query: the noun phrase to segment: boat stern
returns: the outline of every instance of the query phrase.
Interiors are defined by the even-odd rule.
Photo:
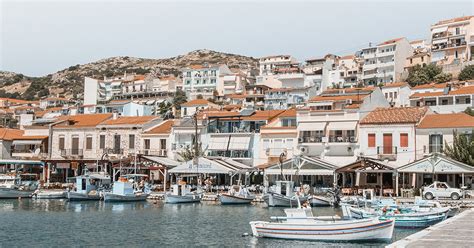
[[[260,237],[259,233],[258,232],[257,227],[261,227],[262,226],[266,223],[268,222],[260,221],[252,221],[248,224],[250,224],[252,232],[252,235],[256,237]]]

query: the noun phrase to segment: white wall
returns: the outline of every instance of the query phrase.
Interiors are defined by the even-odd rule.
[[[85,76],[84,83],[84,105],[96,105],[97,103],[98,80],[92,78],[86,77]]]

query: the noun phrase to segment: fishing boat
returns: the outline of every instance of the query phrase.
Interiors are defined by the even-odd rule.
[[[67,191],[61,190],[38,190],[34,193],[34,197],[37,199],[63,199],[67,198]]]
[[[139,187],[134,188],[134,182],[136,182],[136,179],[145,177],[148,175],[138,174],[131,174],[124,177],[119,178],[119,180],[113,183],[112,192],[104,192],[104,202],[123,202],[140,201],[144,201],[147,199],[149,191],[146,187],[143,190],[135,189]]]
[[[233,185],[235,186],[232,186],[228,193],[221,194],[220,193],[218,197],[220,202],[224,205],[237,204],[249,204],[255,199],[255,195],[251,194],[250,193],[246,188],[238,185]]]
[[[313,195],[309,197],[308,200],[311,205],[311,206],[316,207],[320,206],[318,207],[331,206],[332,204],[332,202],[330,198],[329,197]]]
[[[310,208],[299,208],[285,209],[286,217],[271,217],[272,221],[254,221],[250,222],[252,232],[255,237],[263,237],[283,239],[304,240],[335,241],[391,240],[394,228],[394,221],[391,219],[385,220],[381,220],[377,218],[357,219],[343,219],[338,216],[324,216],[314,217]]]
[[[103,173],[87,173],[80,176],[75,177],[76,185],[76,190],[67,192],[67,197],[69,201],[99,200],[103,199],[103,192],[110,186],[111,180],[110,175]]]
[[[263,196],[263,198],[267,205],[271,207],[291,207],[297,205],[296,192],[293,191],[294,186],[294,182],[290,181],[276,181],[274,186]],[[306,201],[309,197],[302,195],[298,195],[299,201]]]
[[[17,198],[31,198],[38,186],[38,178],[37,174],[14,174],[10,175],[0,175],[0,199]]]
[[[172,191],[165,194],[165,203],[177,204],[178,203],[196,203],[200,202],[202,198],[202,194],[197,192],[191,192],[191,187],[185,184],[178,185],[176,184],[171,186]]]

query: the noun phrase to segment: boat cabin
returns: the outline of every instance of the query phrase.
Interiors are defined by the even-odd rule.
[[[292,181],[277,181],[275,182],[274,191],[272,192],[283,195],[290,197],[293,196],[294,192],[293,193],[294,186],[294,182]]]
[[[121,195],[133,195],[134,193],[133,184],[124,178],[120,178],[119,181],[114,182],[113,187],[112,193],[114,194]]]
[[[101,174],[88,174],[84,175],[78,176],[74,179],[76,179],[76,192],[80,193],[84,193],[86,194],[94,190],[98,190],[100,188],[109,186],[111,182],[111,178],[109,175]]]
[[[176,184],[171,186],[171,195],[183,196],[187,194],[191,193],[191,186],[186,184],[178,185]]]

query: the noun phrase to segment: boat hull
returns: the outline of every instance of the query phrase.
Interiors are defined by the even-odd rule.
[[[89,194],[73,192],[68,192],[67,195],[68,200],[71,201],[98,201],[102,199],[102,197],[98,194],[92,195],[94,194]]]
[[[400,228],[423,228],[431,226],[436,224],[446,219],[446,215],[440,214],[442,215],[432,215],[421,217],[395,217],[395,227]],[[382,216],[381,220],[385,219]]]
[[[390,240],[392,237],[394,226],[394,221],[392,220],[380,221],[375,218],[367,220],[359,221],[346,220],[333,222],[329,221],[320,223],[315,222],[314,224],[308,223],[283,223],[285,222],[275,223],[258,221],[250,223],[254,236],[261,237],[284,239],[301,240],[341,241],[351,241],[374,240]]]
[[[21,190],[9,188],[0,188],[0,199],[7,199],[26,198],[31,198],[34,191],[28,190]]]
[[[127,202],[142,201],[146,201],[146,200],[148,196],[147,194],[140,194],[126,195],[122,195],[110,193],[105,193],[104,196],[104,201],[107,202]]]
[[[63,199],[67,198],[67,192],[63,191],[43,191],[36,193],[35,196],[36,199]]]
[[[283,195],[275,193],[268,193],[263,196],[263,198],[267,205],[271,207],[294,207],[298,205],[298,203],[297,199],[293,198]],[[303,202],[307,200],[307,197],[303,196],[302,196],[300,197],[299,198],[300,202]]]
[[[249,204],[253,201],[255,197],[245,197],[235,196],[227,194],[220,194],[218,197],[221,204],[225,205],[238,204]]]
[[[329,199],[323,197],[313,196],[309,199],[310,205],[316,207],[321,206],[319,207],[331,206],[331,203]]]
[[[167,194],[165,196],[165,203],[175,204],[184,203],[197,203],[201,201],[201,196],[197,195],[187,195],[183,196]]]

